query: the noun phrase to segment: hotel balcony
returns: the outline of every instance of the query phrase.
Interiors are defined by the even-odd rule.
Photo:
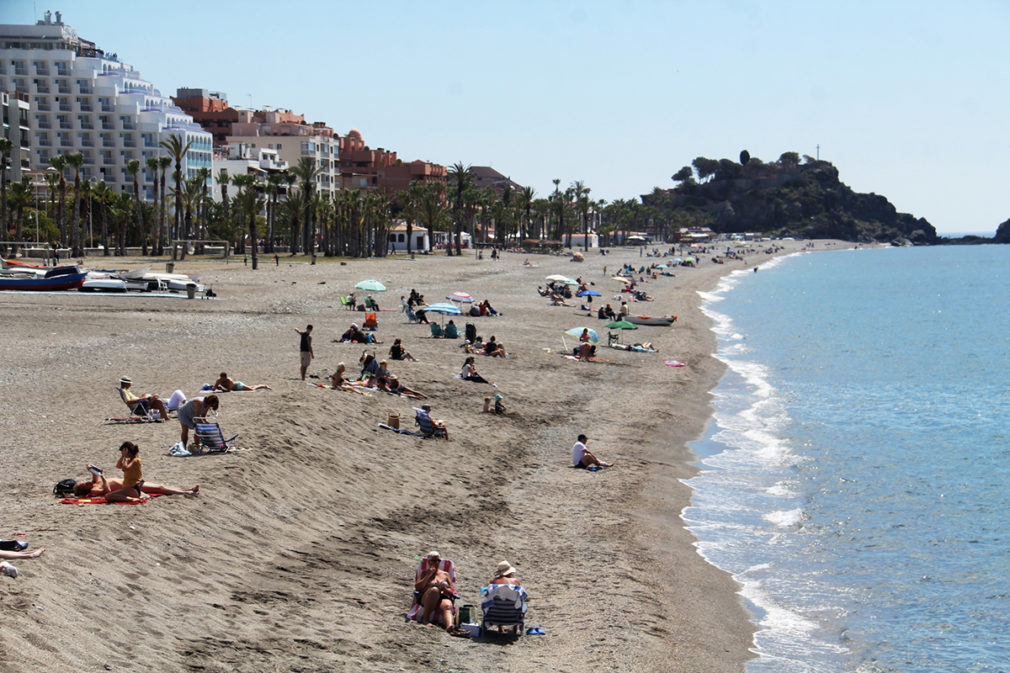
[[[40,118],[37,123],[37,129],[47,130],[52,129],[52,125],[47,118]]]
[[[51,104],[46,100],[37,100],[37,109],[42,112],[48,112],[52,110]]]
[[[71,103],[64,101],[60,101],[59,106],[59,110],[62,112],[72,112],[73,110]]]
[[[72,93],[71,89],[69,85],[63,82],[57,82],[57,93],[64,95],[69,95]]]

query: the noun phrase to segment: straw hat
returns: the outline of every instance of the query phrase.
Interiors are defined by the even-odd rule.
[[[132,380],[130,377],[126,376],[122,376],[119,381],[121,384],[124,383],[132,384]]]
[[[494,577],[502,577],[516,574],[516,570],[511,565],[508,561],[503,561],[498,564],[496,572]]]

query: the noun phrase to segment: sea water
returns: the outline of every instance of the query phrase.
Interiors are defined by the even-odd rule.
[[[1010,672],[1010,354],[1010,246],[903,248],[803,253],[775,261],[756,272],[735,272],[703,299],[718,336],[718,355],[729,369],[714,393],[715,414],[703,439],[692,444],[702,472],[688,481],[695,493],[683,517],[697,537],[700,554],[738,579],[758,629],[749,673],[848,672]]]

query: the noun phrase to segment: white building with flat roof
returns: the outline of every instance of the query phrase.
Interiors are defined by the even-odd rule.
[[[159,144],[171,136],[178,136],[191,145],[182,165],[183,176],[196,177],[200,168],[212,169],[212,135],[205,131],[167,97],[163,96],[130,65],[120,62],[116,54],[108,54],[91,42],[79,38],[76,30],[62,22],[61,14],[46,12],[45,19],[33,26],[0,24],[0,90],[28,93],[31,103],[29,118],[33,167],[45,168],[53,156],[81,153],[84,160],[81,169],[81,180],[103,180],[115,191],[132,191],[132,178],[125,170],[131,160],[140,161],[145,199],[153,199],[154,176],[145,169],[147,159],[168,154]]]

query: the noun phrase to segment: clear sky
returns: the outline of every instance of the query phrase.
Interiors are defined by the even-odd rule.
[[[64,22],[135,68],[167,96],[184,86],[225,92],[233,106],[289,108],[342,134],[357,127],[368,145],[397,151],[401,159],[491,166],[546,197],[558,177],[563,187],[582,179],[595,199],[631,198],[671,184],[670,176],[698,156],[737,159],[741,150],[768,162],[791,150],[832,161],[849,187],[886,196],[900,211],[927,218],[940,233],[991,232],[1010,215],[1010,2],[1006,0],[844,0],[560,1],[406,0],[193,1],[103,0],[0,0],[0,23],[34,23],[48,9],[62,11]]]

